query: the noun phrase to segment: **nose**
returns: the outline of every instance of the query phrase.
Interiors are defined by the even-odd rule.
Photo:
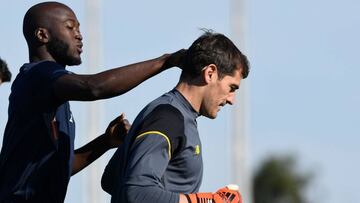
[[[226,103],[232,105],[235,103],[235,95],[236,94],[232,93],[231,94],[230,93],[226,99]]]
[[[78,30],[75,35],[75,38],[81,41],[82,41],[83,38],[81,34],[80,30]]]

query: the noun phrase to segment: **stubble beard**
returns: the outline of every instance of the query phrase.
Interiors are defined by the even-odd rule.
[[[80,65],[81,63],[82,62],[80,57],[75,57],[68,54],[69,50],[69,46],[67,43],[60,39],[56,38],[52,38],[52,39],[47,45],[48,52],[50,53],[57,62],[63,65],[67,65],[69,66],[76,65]]]

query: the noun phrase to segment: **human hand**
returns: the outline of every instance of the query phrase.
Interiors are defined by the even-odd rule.
[[[168,54],[166,60],[163,65],[163,68],[164,70],[172,67],[178,67],[182,69],[183,67],[185,57],[187,49],[181,49],[171,54]]]
[[[239,187],[236,185],[229,185],[225,187],[218,190],[217,192],[213,193],[202,193],[186,194],[185,196],[187,197],[188,203],[199,203],[203,202],[222,203],[242,203],[242,199],[240,194],[239,191]]]
[[[239,191],[239,187],[238,185],[230,184],[225,187],[218,190],[214,195],[214,197],[215,203],[221,202],[228,203],[242,203],[242,199],[240,194]]]
[[[106,138],[109,148],[112,148],[120,146],[123,142],[131,126],[131,125],[127,119],[126,120],[123,112],[122,114],[109,123],[105,133]]]

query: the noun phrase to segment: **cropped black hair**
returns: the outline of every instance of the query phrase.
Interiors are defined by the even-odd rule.
[[[219,33],[215,33],[210,30],[205,30],[204,34],[194,41],[189,48],[185,57],[184,66],[182,74],[182,77],[186,76],[195,77],[199,76],[201,72],[204,67],[210,64],[214,64],[218,67],[219,78],[222,79],[226,75],[233,75],[238,67],[238,65],[241,65],[241,74],[243,79],[247,77],[249,73],[249,63],[247,58],[234,44],[231,40],[224,35]]]

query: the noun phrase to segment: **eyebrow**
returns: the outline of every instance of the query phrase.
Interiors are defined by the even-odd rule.
[[[80,22],[76,21],[78,20],[72,19],[67,19],[63,22],[65,23],[69,22],[73,23],[78,26],[80,26]]]

